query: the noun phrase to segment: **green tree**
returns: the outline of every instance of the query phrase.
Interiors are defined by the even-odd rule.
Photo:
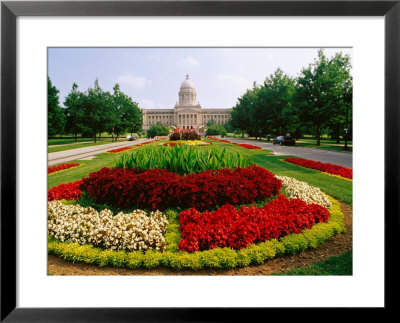
[[[97,78],[95,82],[94,88],[89,88],[86,93],[83,99],[84,113],[84,123],[87,128],[89,128],[95,143],[97,142],[97,133],[107,129],[113,115],[112,109],[113,105],[112,95],[108,92],[104,92],[99,85]]]
[[[169,135],[170,131],[169,127],[166,126],[161,124],[155,124],[157,125],[153,125],[148,129],[147,134],[148,138],[152,138],[156,136],[165,136]]]
[[[61,134],[64,132],[65,124],[66,123],[64,110],[59,105],[59,99],[58,95],[59,91],[52,83],[49,77],[48,78],[48,135],[49,137],[54,136],[57,134]]]
[[[319,146],[322,129],[340,115],[344,115],[345,104],[343,100],[343,90],[346,86],[350,88],[351,81],[350,68],[351,68],[349,55],[336,54],[333,58],[328,59],[321,49],[318,54],[318,59],[307,68],[303,69],[300,76],[297,81],[295,100],[296,111],[299,118],[302,122],[311,124],[316,130],[317,145]]]
[[[236,129],[240,129],[243,137],[245,132],[250,133],[254,133],[254,129],[253,122],[254,118],[251,118],[251,112],[255,103],[256,97],[256,93],[257,89],[255,82],[253,85],[253,89],[249,89],[244,93],[242,97],[239,98],[237,104],[233,108],[231,112],[231,123],[232,127]]]
[[[119,135],[123,134],[128,131],[132,134],[135,132],[140,132],[142,129],[142,113],[138,106],[137,102],[133,102],[131,98],[120,90],[119,84],[114,85],[113,102],[113,113],[111,125],[108,129],[117,135],[117,141],[119,136]]]
[[[207,136],[213,135],[217,135],[226,136],[227,134],[227,132],[224,126],[220,125],[212,125],[208,127],[206,133]]]
[[[230,133],[234,131],[234,129],[231,124],[230,120],[224,124],[223,125],[227,132]]]
[[[294,119],[292,105],[293,96],[295,89],[294,80],[287,75],[281,70],[277,69],[274,74],[270,75],[264,82],[257,95],[258,100],[253,113],[254,122],[258,124],[257,128],[261,130],[262,135],[266,135],[270,133],[279,134],[285,134],[292,129]]]
[[[76,142],[77,140],[78,133],[84,133],[90,130],[85,126],[84,119],[84,114],[85,94],[79,91],[78,90],[78,85],[74,82],[72,86],[72,90],[70,92],[66,97],[64,103],[65,108],[66,106],[66,131],[73,134]]]
[[[208,127],[212,125],[216,124],[214,120],[213,119],[212,117],[206,124]]]

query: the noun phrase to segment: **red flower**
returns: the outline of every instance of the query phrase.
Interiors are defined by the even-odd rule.
[[[218,205],[231,204],[249,204],[261,200],[265,200],[270,197],[278,194],[282,184],[272,173],[263,168],[254,165],[244,168],[209,170],[196,174],[192,174],[181,177],[175,173],[160,169],[141,171],[137,169],[104,168],[98,172],[92,173],[88,177],[83,179],[83,188],[97,203],[105,203],[123,208],[137,207],[163,210],[169,207],[178,207],[187,208],[194,207],[201,211]]]
[[[227,140],[210,137],[206,137],[209,139],[210,139],[221,142],[226,143],[227,143],[239,146],[244,148],[251,149],[263,149],[257,146],[246,144],[239,144],[233,143]]]
[[[50,167],[48,167],[48,174],[50,174],[59,171],[71,168],[72,167],[78,166],[81,164],[77,163],[71,163],[69,164],[61,164],[56,166]]]
[[[65,199],[66,200],[76,200],[80,198],[82,194],[82,192],[80,188],[82,183],[82,180],[78,180],[78,181],[66,184],[61,184],[52,188],[48,190],[48,201]]]
[[[258,150],[263,148],[257,146],[246,144],[237,144],[238,146],[249,149],[253,149]]]
[[[212,249],[218,247],[230,247],[236,249],[240,249],[252,244],[262,242],[274,238],[279,238],[292,233],[298,233],[307,228],[311,228],[314,224],[328,221],[329,217],[329,213],[327,209],[315,204],[307,204],[303,201],[298,199],[288,200],[285,196],[281,195],[269,203],[264,208],[248,207],[243,207],[238,211],[231,205],[227,204],[213,212],[205,211],[204,213],[200,213],[194,208],[180,212],[180,229],[182,237],[179,243],[179,249],[184,251],[191,252]]]
[[[328,163],[324,163],[316,161],[304,159],[302,158],[294,158],[288,157],[284,159],[284,160],[290,163],[291,163],[307,168],[315,169],[320,171],[325,172],[332,174],[341,176],[347,178],[352,179],[352,169],[337,165]]]

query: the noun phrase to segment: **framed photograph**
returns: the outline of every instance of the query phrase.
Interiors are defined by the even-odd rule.
[[[1,159],[1,320],[6,322],[29,321],[79,322],[90,321],[234,321],[238,314],[252,315],[273,308],[333,307],[390,308],[394,305],[389,295],[398,278],[391,274],[396,247],[393,236],[398,234],[399,110],[400,1],[75,1],[3,1],[1,7]],[[153,189],[156,181],[164,189]],[[209,183],[216,186],[210,194]]]

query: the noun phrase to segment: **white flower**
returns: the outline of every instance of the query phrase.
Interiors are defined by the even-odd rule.
[[[48,203],[48,232],[57,239],[81,244],[90,243],[96,246],[113,250],[141,250],[154,249],[164,251],[166,244],[164,236],[168,223],[165,215],[158,211],[148,214],[141,210],[136,210],[131,213],[123,213],[121,212],[114,216],[112,212],[106,209],[99,212],[90,207],[86,208],[76,205],[64,205],[59,201],[55,200]]]
[[[314,203],[322,206],[329,209],[332,206],[331,203],[325,194],[318,188],[310,185],[305,182],[299,181],[293,178],[284,176],[277,176],[275,177],[281,180],[286,192],[289,196],[290,199],[298,198],[304,201],[309,204]]]

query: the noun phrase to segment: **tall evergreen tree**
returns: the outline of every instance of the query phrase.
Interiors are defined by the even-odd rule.
[[[54,136],[58,134],[62,134],[64,132],[65,122],[66,122],[65,117],[64,111],[59,105],[59,99],[58,95],[59,91],[52,83],[48,76],[48,137]]]
[[[78,134],[86,133],[90,130],[85,126],[85,105],[84,107],[86,97],[84,93],[78,91],[78,85],[74,82],[72,86],[72,89],[65,99],[64,104],[66,108],[66,131],[73,134],[76,142]]]

